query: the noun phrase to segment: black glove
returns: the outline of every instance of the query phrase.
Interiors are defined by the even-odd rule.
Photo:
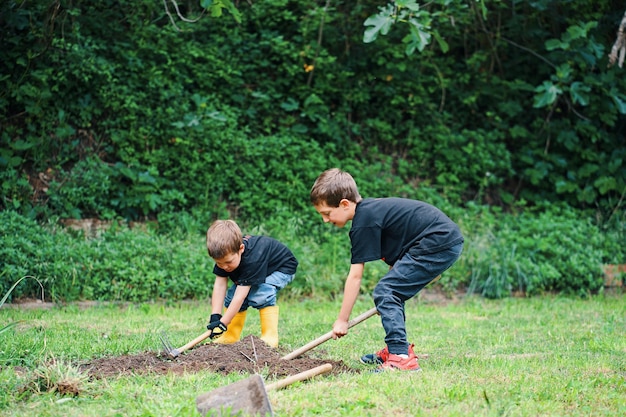
[[[223,334],[227,330],[227,326],[219,320],[223,317],[221,314],[211,314],[210,321],[206,328],[211,331],[210,338],[213,339]]]

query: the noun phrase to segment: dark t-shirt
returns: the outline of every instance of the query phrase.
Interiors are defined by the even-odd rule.
[[[270,237],[264,236],[247,236],[242,240],[245,248],[242,254],[240,265],[233,271],[229,273],[215,265],[213,271],[215,275],[229,278],[238,285],[247,286],[263,284],[268,276],[277,271],[292,275],[296,273],[298,262],[292,252],[282,243]]]
[[[354,264],[383,259],[387,264],[392,265],[409,250],[416,255],[437,252],[451,247],[464,241],[463,237],[458,226],[439,209],[427,203],[415,200],[399,198],[368,198],[357,204],[349,235],[352,243],[352,257],[351,262]]]

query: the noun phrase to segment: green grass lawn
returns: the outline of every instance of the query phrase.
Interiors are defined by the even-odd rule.
[[[422,297],[407,304],[408,332],[417,354],[427,356],[420,360],[423,372],[374,374],[357,361],[361,354],[374,352],[384,346],[384,334],[378,318],[374,317],[354,327],[345,338],[326,342],[309,353],[315,357],[341,360],[357,372],[322,376],[267,393],[277,416],[626,416],[626,295],[603,295],[584,300],[560,297],[491,300],[471,298],[441,303]],[[85,308],[74,305],[43,309],[23,309],[5,306],[0,309],[0,328],[17,320],[19,324],[0,334],[0,416],[196,416],[195,396],[246,377],[242,375],[224,376],[209,372],[175,376],[123,376],[101,380],[88,380],[78,370],[76,364],[93,358],[160,350],[159,331],[166,331],[175,344],[180,346],[203,332],[210,306],[208,301],[170,304],[101,305]],[[339,309],[339,302],[282,300],[281,306],[281,348],[294,350],[329,331]],[[62,395],[52,390],[47,382],[72,377],[80,387],[79,395]],[[251,309],[243,334],[259,334],[258,313]],[[366,296],[355,307],[353,317],[374,306]]]

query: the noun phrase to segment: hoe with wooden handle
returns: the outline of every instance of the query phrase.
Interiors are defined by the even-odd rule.
[[[181,347],[177,348],[174,348],[166,334],[162,332],[159,337],[161,341],[163,347],[165,351],[171,358],[175,358],[179,356],[183,352],[195,346],[199,343],[210,337],[212,331],[208,330],[202,334]]]
[[[203,417],[211,410],[214,416],[221,416],[246,415],[258,415],[262,416],[273,415],[267,395],[267,391],[281,388],[298,381],[304,380],[323,373],[329,372],[332,368],[332,364],[325,364],[312,369],[289,377],[280,381],[265,386],[262,377],[258,374],[237,382],[201,395],[196,398],[197,409]],[[302,347],[281,358],[281,360],[289,360],[297,357],[327,341],[332,338],[332,331],[321,336]],[[377,314],[376,308],[372,308],[348,322],[348,329]],[[195,343],[201,342],[203,335],[179,349],[169,349],[170,355],[179,353],[195,341],[201,339]]]
[[[203,417],[211,410],[211,416],[239,416],[243,415],[258,416],[274,415],[267,395],[267,391],[280,389],[298,381],[305,380],[332,370],[332,364],[325,364],[291,376],[271,384],[264,385],[263,378],[257,374],[245,379],[200,395],[196,399],[196,409]]]
[[[280,358],[286,360],[293,359],[312,349],[325,342],[332,338],[333,333],[331,331],[327,333],[310,342],[302,347]],[[378,313],[375,307],[358,316],[352,320],[348,321],[348,329],[362,322]]]
[[[161,333],[159,337],[166,353],[172,358],[176,358],[183,352],[195,346],[208,338],[211,334],[211,330],[210,329],[181,347],[175,349],[165,333]],[[280,358],[286,360],[295,358],[325,342],[332,338],[332,330],[314,340],[302,347]],[[352,319],[348,323],[348,328],[350,328],[378,313],[375,307]]]

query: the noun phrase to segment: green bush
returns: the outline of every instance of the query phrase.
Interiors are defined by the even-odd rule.
[[[30,275],[38,279],[44,284],[45,296],[49,298],[52,286],[48,275],[50,268],[67,267],[71,266],[64,254],[65,249],[71,252],[72,242],[69,236],[61,236],[51,233],[35,221],[21,216],[14,211],[1,211],[0,216],[0,258],[0,290],[2,294],[6,293],[14,282],[24,276]],[[15,288],[8,299],[24,297],[41,298],[41,289],[34,280],[25,280]]]
[[[212,283],[212,266],[204,248],[203,241],[196,236],[174,241],[165,236],[148,231],[142,232],[130,229],[126,226],[115,226],[96,237],[86,238],[83,233],[68,232],[55,226],[42,226],[11,211],[2,211],[0,215],[0,221],[3,225],[0,241],[0,290],[6,292],[13,282],[25,275],[33,276],[43,283],[46,298],[53,301],[71,301],[83,299],[139,301],[166,299],[204,298],[209,294]],[[41,290],[37,284],[26,281],[15,288],[10,298],[39,297]]]
[[[583,295],[601,290],[603,285],[602,264],[616,257],[625,257],[624,249],[619,249],[619,253],[611,253],[616,247],[607,251],[609,247],[604,243],[608,235],[591,221],[589,216],[565,206],[551,206],[542,211],[525,211],[520,214],[507,214],[496,216],[488,212],[482,212],[481,220],[485,220],[487,225],[481,232],[472,234],[472,238],[468,240],[463,262],[470,273],[469,290],[491,298],[507,297],[516,291],[528,295],[534,295],[550,292],[561,292]]]
[[[309,0],[270,0],[252,5],[240,1],[241,22],[205,15],[195,23],[178,21],[180,31],[172,25],[160,1],[79,0],[50,7],[46,2],[1,2],[2,48],[0,52],[0,207],[42,219],[58,216],[146,219],[169,213],[200,212],[214,218],[229,213],[259,223],[273,215],[272,207],[298,208],[314,175],[336,160],[361,173],[363,193],[385,195],[385,181],[391,192],[402,183],[430,187],[457,205],[473,201],[510,207],[517,201],[566,201],[576,208],[596,208],[604,215],[622,209],[625,180],[623,140],[624,82],[617,67],[606,67],[607,51],[622,13],[607,2],[561,9],[557,1],[507,4],[488,0],[475,8],[460,0],[427,3],[419,10],[443,41],[428,43],[422,51],[407,56],[400,24],[374,42],[363,43],[364,19],[379,12],[380,2],[339,3],[331,7]],[[184,15],[198,15],[200,4],[189,2],[178,5]],[[38,181],[42,174],[52,174],[49,186]]]
[[[56,224],[42,225],[11,211],[1,211],[0,216],[0,290],[6,292],[14,282],[26,275],[34,277],[44,285],[46,298],[55,301],[70,301],[84,299],[130,301],[206,299],[211,291],[213,280],[213,262],[205,251],[204,234],[211,220],[184,213],[157,226],[131,229],[123,223],[114,222],[110,229],[91,236],[59,228]],[[602,263],[623,263],[626,253],[624,246],[624,225],[615,221],[616,227],[607,230],[595,225],[589,214],[561,206],[548,206],[539,211],[526,210],[520,213],[502,213],[487,206],[471,205],[465,208],[455,208],[439,204],[460,225],[466,240],[464,253],[436,285],[448,292],[466,291],[492,298],[501,298],[520,293],[529,296],[555,292],[583,296],[603,290]],[[269,235],[285,243],[294,252],[300,263],[295,280],[281,293],[286,297],[340,297],[350,264],[349,227],[341,229],[323,223],[313,208],[297,213],[286,207],[277,207],[274,216],[265,223],[241,222],[243,233]],[[382,261],[366,264],[361,291],[369,294],[388,267]],[[40,298],[41,290],[35,280],[26,280],[14,289],[11,298]]]
[[[80,265],[84,280],[80,285],[82,289],[82,296],[89,299],[135,301],[160,300],[201,299],[207,297],[212,286],[212,267],[201,239],[197,239],[175,242],[151,232],[143,232],[122,228],[123,229],[107,231],[99,238],[91,239],[85,243],[83,250],[85,254]]]

